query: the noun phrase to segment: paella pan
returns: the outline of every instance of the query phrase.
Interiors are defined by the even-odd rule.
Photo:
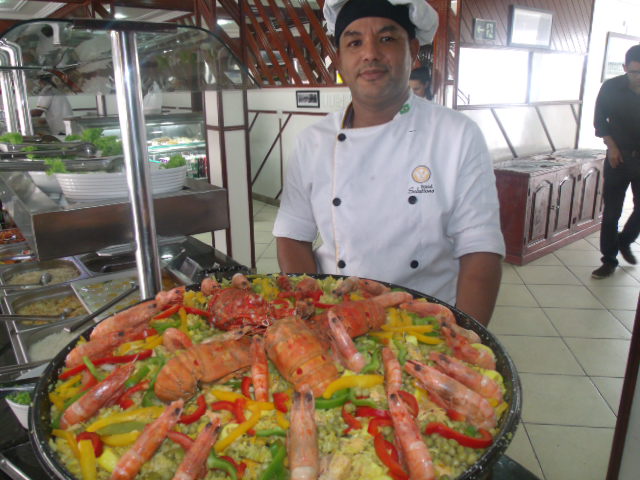
[[[45,469],[59,478],[177,478],[300,478],[391,479],[424,477],[444,480],[482,478],[507,447],[519,420],[522,390],[513,363],[493,335],[467,315],[427,295],[387,284],[337,276],[257,275],[224,280],[205,279],[201,285],[161,292],[153,301],[142,302],[89,329],[54,358],[37,385],[30,418],[33,444]]]

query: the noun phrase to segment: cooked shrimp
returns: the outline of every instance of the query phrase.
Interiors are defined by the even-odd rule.
[[[300,391],[295,392],[290,414],[291,427],[288,432],[287,445],[290,476],[290,480],[303,480],[316,479],[319,473],[319,455],[317,439],[317,429],[315,421],[315,403],[313,394],[308,386],[303,386]]]
[[[146,325],[155,315],[161,311],[161,308],[155,300],[149,300],[119,312],[112,316],[100,322],[93,330],[90,337],[92,339],[106,335],[112,332],[122,332],[142,325]]]
[[[174,352],[178,350],[181,350],[189,348],[193,346],[193,343],[190,337],[182,331],[176,328],[168,328],[162,335],[162,340],[163,344],[170,352]]]
[[[431,398],[435,396],[434,400],[446,408],[455,410],[465,416],[470,423],[478,428],[492,429],[497,423],[495,412],[488,400],[456,380],[434,368],[409,359],[405,364],[404,369],[417,379],[428,392]]]
[[[220,288],[220,285],[215,278],[211,277],[207,277],[202,280],[200,287],[202,293],[206,295],[211,295],[215,290]]]
[[[439,324],[446,327],[467,339],[471,343],[481,343],[481,339],[476,332],[462,327],[457,324],[454,314],[450,309],[443,305],[420,300],[412,300],[412,301],[401,304],[400,308],[417,314],[423,317],[435,317]]]
[[[316,308],[313,299],[309,298],[305,298],[296,301],[295,308],[295,314],[299,317],[306,320],[312,317],[316,313]]]
[[[418,425],[396,392],[388,392],[387,398],[388,398],[389,409],[395,432],[395,436],[402,452],[402,456],[408,468],[411,480],[435,480],[435,473],[431,456],[429,451],[420,433]]]
[[[114,349],[143,331],[146,325],[140,325],[126,331],[120,330],[111,331],[97,337],[91,339],[84,343],[78,343],[67,355],[65,359],[65,366],[69,368],[75,367],[83,363],[83,357],[86,356],[92,360],[106,356],[111,355]]]
[[[331,310],[327,312],[330,335],[333,341],[332,344],[337,351],[344,364],[345,368],[356,372],[360,372],[366,364],[365,358],[357,349],[353,341],[348,333],[342,320]]]
[[[186,286],[179,286],[167,291],[161,291],[156,295],[155,300],[158,304],[158,308],[162,309],[168,305],[177,304],[183,303],[184,298],[184,294],[186,290]]]
[[[180,465],[174,475],[173,480],[196,480],[206,469],[206,462],[211,449],[218,437],[221,427],[219,418],[215,418],[212,422],[207,423],[185,455]]]
[[[501,388],[496,381],[467,366],[465,363],[457,359],[441,353],[431,352],[430,359],[436,363],[438,369],[486,398],[492,399],[497,399],[500,403],[503,397]]]
[[[250,289],[251,285],[250,281],[248,279],[244,274],[240,273],[237,273],[233,275],[231,282],[232,286],[237,287],[235,288],[243,289],[245,290]]]
[[[311,277],[304,277],[295,287],[295,291],[300,293],[303,296],[308,296],[313,293],[318,291],[322,292],[321,288],[317,280]]]
[[[165,439],[168,433],[176,424],[182,412],[184,402],[180,399],[171,403],[159,417],[145,428],[135,442],[120,458],[111,476],[111,480],[129,480],[135,478],[138,473],[144,464],[149,461]]]
[[[494,356],[489,351],[473,347],[466,338],[457,334],[448,328],[443,326],[441,330],[445,338],[447,344],[453,351],[455,357],[459,359],[486,369],[495,370],[496,365]]]
[[[385,377],[385,388],[388,393],[395,393],[402,389],[402,370],[395,354],[390,348],[386,347],[382,349],[382,354]]]
[[[252,363],[251,368],[252,384],[253,382],[255,401],[269,402],[269,379],[268,362],[264,346],[263,338],[260,336],[254,336],[252,340],[251,349]]]
[[[77,400],[65,410],[60,422],[61,428],[65,429],[71,426],[85,421],[90,418],[103,407],[112,403],[119,398],[124,391],[124,384],[135,369],[135,365],[131,363],[120,367],[110,374],[106,379],[95,385],[84,395]]]
[[[376,296],[390,291],[390,289],[384,285],[376,281],[369,279],[364,279],[353,276],[343,280],[339,287],[334,290],[334,294],[341,296],[358,290],[362,291],[366,296]]]
[[[372,296],[370,300],[376,303],[384,308],[396,306],[409,301],[413,298],[411,294],[407,292],[397,291],[383,293],[373,297]]]
[[[170,360],[164,366],[158,375],[154,389],[157,396],[164,401],[171,401],[179,398],[188,399],[196,392],[198,381],[207,383],[221,379],[234,372],[250,367],[251,363],[250,346],[250,341],[246,336],[239,339],[203,344],[197,344],[185,350],[181,350]]]

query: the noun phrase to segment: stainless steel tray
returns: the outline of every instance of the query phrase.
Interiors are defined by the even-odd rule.
[[[0,284],[5,285],[9,285],[12,277],[18,274],[29,272],[43,272],[50,269],[62,267],[72,267],[77,271],[77,275],[71,279],[61,282],[52,281],[48,286],[67,283],[89,276],[88,274],[80,263],[72,257],[67,257],[58,259],[48,260],[40,262],[34,262],[4,265],[0,266]],[[0,290],[0,295],[4,292]]]

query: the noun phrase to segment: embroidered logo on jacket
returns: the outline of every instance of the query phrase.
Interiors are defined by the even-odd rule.
[[[434,189],[432,184],[427,183],[431,177],[431,171],[427,166],[421,165],[414,168],[411,174],[412,179],[420,185],[416,186],[410,186],[408,192],[408,193],[412,194],[419,193],[434,193]]]

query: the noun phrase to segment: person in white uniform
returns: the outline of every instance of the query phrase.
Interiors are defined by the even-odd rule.
[[[65,135],[66,131],[65,128],[64,119],[73,116],[72,108],[66,96],[56,94],[56,90],[49,79],[42,77],[40,81],[43,87],[37,100],[35,109],[31,109],[31,115],[35,118],[36,126],[45,122],[51,135]]]
[[[485,325],[489,322],[498,293],[504,244],[499,221],[499,207],[491,159],[481,132],[476,124],[462,114],[429,102],[412,94],[407,80],[420,43],[431,43],[437,27],[437,13],[423,0],[326,0],[324,11],[330,32],[335,29],[339,70],[352,95],[352,102],[344,111],[330,114],[300,134],[288,168],[281,204],[274,226],[280,269],[288,273],[322,273],[352,275],[386,281],[417,290],[459,307]],[[314,251],[312,245],[318,234],[323,244]]]

